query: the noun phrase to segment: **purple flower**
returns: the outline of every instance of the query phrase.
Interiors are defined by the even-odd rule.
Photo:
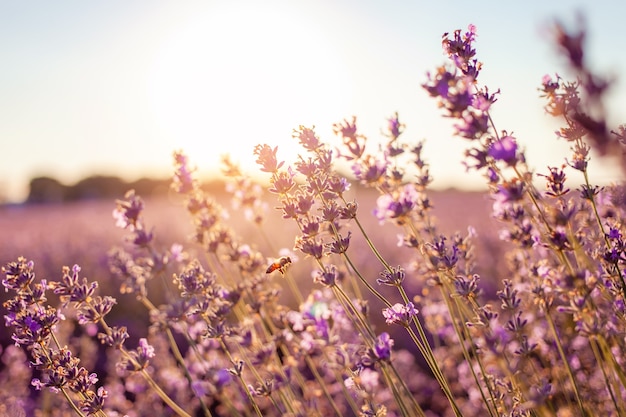
[[[402,267],[398,266],[399,267],[392,267],[390,271],[386,270],[381,272],[379,276],[383,277],[376,280],[379,285],[386,285],[399,287],[405,279],[405,271]]]
[[[120,350],[126,339],[130,337],[125,326],[120,327],[114,327],[110,328],[110,334],[108,335],[104,333],[99,333],[98,336],[102,344],[113,347]]]
[[[288,218],[297,219],[298,217],[298,209],[296,203],[292,201],[288,200],[283,200],[282,203],[282,207],[283,213],[282,218],[285,219],[290,219]]]
[[[301,225],[301,231],[304,236],[314,236],[318,234],[320,229],[320,222],[318,216],[310,219],[303,219]]]
[[[300,125],[298,129],[293,131],[292,137],[297,138],[301,146],[308,151],[315,151],[321,147],[322,147],[322,143],[320,142],[319,138],[315,133],[314,128],[308,128]]]
[[[338,254],[345,253],[349,246],[351,236],[351,232],[348,232],[347,236],[343,237],[340,234],[339,237],[333,237],[332,242],[326,245],[326,248],[332,253]]]
[[[309,213],[315,202],[315,201],[311,194],[305,193],[298,193],[296,199],[297,197],[297,213],[301,215],[306,215]]]
[[[498,140],[492,142],[488,150],[488,154],[497,161],[504,161],[507,165],[511,166],[515,166],[518,162],[517,151],[518,147],[514,137],[507,135]]]
[[[134,190],[129,190],[125,195],[123,200],[116,200],[117,207],[113,210],[113,216],[116,220],[116,226],[122,228],[134,231],[140,219],[144,206],[142,199],[136,195]]]
[[[314,281],[315,283],[319,283],[326,287],[333,287],[336,283],[338,275],[337,268],[333,265],[329,265],[323,270],[319,271],[315,274]]]
[[[302,158],[295,163],[296,171],[308,178],[312,177],[317,173],[318,167],[311,157],[306,160]]]
[[[141,338],[139,341],[139,345],[136,351],[137,355],[136,358],[141,370],[147,366],[149,360],[155,356],[155,351],[153,347],[148,343],[146,338]]]
[[[327,180],[325,176],[317,176],[308,178],[307,187],[307,191],[313,195],[318,195],[325,192],[328,188],[328,184]]]
[[[472,45],[476,37],[476,27],[470,23],[467,32],[463,33],[459,30],[455,30],[452,39],[448,38],[447,35],[443,42],[443,48],[455,65],[458,68],[466,75],[470,77],[474,80],[477,78],[481,65],[474,57],[476,55],[476,51]]]
[[[108,296],[102,297],[97,295],[90,303],[90,308],[83,306],[77,314],[77,317],[80,324],[93,323],[99,322],[101,320],[110,312],[113,306],[117,303],[115,298]]]
[[[183,298],[188,298],[193,296],[202,294],[208,290],[215,282],[215,277],[213,274],[207,273],[199,262],[194,261],[179,275],[174,275],[174,282],[177,284]]]
[[[34,266],[34,261],[26,261],[25,258],[21,257],[15,262],[11,262],[2,267],[2,273],[6,276],[2,281],[2,283],[5,288],[5,292],[12,290],[18,291],[31,285],[35,277],[33,270]]]
[[[572,162],[568,161],[567,162],[569,166],[581,172],[585,172],[587,168],[589,157],[590,147],[584,143],[579,143],[577,142],[572,149],[573,151],[573,158]]]
[[[568,237],[566,231],[562,230],[562,226],[550,232],[548,236],[548,239],[552,246],[560,250],[568,250],[572,249],[572,247]]]
[[[465,151],[465,155],[468,160],[461,163],[466,167],[467,172],[472,169],[479,170],[483,168],[489,164],[487,160],[488,159],[488,155],[487,151],[475,147],[469,149]],[[493,175],[487,174],[491,177]]]
[[[358,204],[354,201],[352,202],[347,202],[345,207],[341,209],[340,215],[341,219],[353,219],[356,217],[358,208]]]
[[[400,123],[397,111],[392,118],[391,116],[387,121],[388,122],[387,127],[387,134],[390,138],[391,142],[395,140],[403,133],[405,126],[404,124]]]
[[[316,157],[316,163],[319,170],[324,173],[330,173],[332,166],[333,157],[332,155],[332,151],[327,149],[322,149],[317,152]]]
[[[213,381],[216,386],[217,389],[219,390],[226,386],[227,385],[232,381],[232,375],[225,369],[219,369],[215,374],[213,377]]]
[[[194,190],[195,184],[192,174],[193,174],[193,170],[188,167],[188,157],[181,152],[176,152],[174,152],[174,158],[176,170],[172,184],[173,189],[180,194],[187,194]]]
[[[187,256],[184,250],[184,249],[183,245],[176,243],[175,243],[171,245],[170,250],[170,255],[172,260],[176,262],[183,262],[186,258]]]
[[[334,200],[328,200],[326,205],[321,208],[322,214],[322,219],[327,222],[332,223],[341,215],[341,211],[337,204]]]
[[[282,171],[274,174],[271,179],[272,187],[268,191],[276,194],[285,195],[295,186],[294,178],[295,174],[290,166],[286,171]]]
[[[503,282],[504,286],[503,290],[497,292],[498,296],[502,302],[501,307],[504,310],[516,310],[520,305],[522,300],[518,296],[518,290],[514,288],[512,283],[509,279],[504,279]]]
[[[608,239],[615,240],[620,240],[622,239],[622,235],[621,231],[618,228],[612,227],[609,228],[609,233],[606,235]]]
[[[73,266],[71,274],[68,267],[64,267],[62,280],[59,282],[52,283],[55,294],[59,295],[65,306],[70,302],[80,304],[92,298],[99,284],[95,281],[90,283],[84,277],[80,283],[79,276],[80,268],[77,264]]]
[[[461,275],[457,276],[454,282],[456,293],[462,297],[467,298],[475,298],[478,292],[478,282],[480,278],[477,274],[473,274],[472,276],[468,277]]]
[[[154,237],[154,234],[143,229],[139,229],[134,232],[134,237],[131,238],[132,243],[140,247],[145,247],[149,245],[152,241]]]
[[[554,167],[548,167],[551,173],[547,175],[539,174],[537,175],[543,176],[547,182],[546,186],[548,190],[546,194],[553,197],[560,197],[566,194],[571,190],[565,187],[566,176],[562,168],[561,169]]]
[[[506,181],[499,185],[494,197],[495,197],[496,201],[502,204],[520,201],[523,199],[526,191],[526,187],[524,183],[515,179],[510,181]]]
[[[345,138],[355,138],[357,135],[356,117],[353,115],[351,123],[346,119],[343,120],[343,122],[334,124],[333,127],[336,134],[339,134]]]
[[[285,161],[278,163],[276,156],[278,147],[271,148],[268,144],[259,145],[261,144],[255,146],[253,154],[257,156],[256,163],[260,165],[262,171],[271,173],[275,173],[281,168]]]
[[[313,337],[312,333],[306,332],[302,332],[300,342],[299,347],[308,354],[313,354],[319,347],[319,341]]]
[[[453,243],[451,247],[446,246],[446,239],[444,236],[436,236],[431,243],[431,242],[426,243],[426,247],[430,250],[430,255],[431,263],[437,267],[451,270],[456,265],[459,260],[459,255],[462,255],[461,251],[456,243]]]
[[[342,196],[345,192],[349,190],[351,185],[346,178],[335,175],[328,178],[328,189],[339,196]]]
[[[51,336],[52,327],[56,324],[63,318],[62,314],[52,307],[45,308],[38,304],[28,307],[22,300],[14,298],[5,303],[5,308],[9,311],[5,318],[5,326],[14,326],[14,331],[11,337],[14,341],[16,345],[27,347],[36,344],[46,344]]]
[[[32,378],[31,383],[38,391],[46,387],[56,393],[63,389],[69,388],[72,392],[79,393],[82,399],[80,403],[84,410],[98,410],[103,407],[106,391],[102,388],[96,393],[92,390],[92,386],[99,380],[95,373],[89,373],[84,367],[80,366],[80,359],[74,356],[71,351],[64,347],[59,350],[49,349],[40,345],[31,351],[43,349],[47,349],[45,357],[41,351],[35,354],[36,361],[32,364],[42,372],[42,378]]]
[[[540,90],[546,95],[552,95],[556,92],[559,87],[559,80],[558,76],[556,81],[553,81],[551,76],[549,74],[545,74],[542,78],[542,84],[543,90]]]
[[[352,170],[356,178],[361,182],[367,184],[375,184],[383,177],[387,169],[388,161],[385,159],[376,159],[370,156],[352,165]]]
[[[365,150],[365,138],[361,135],[357,133],[356,119],[353,115],[351,123],[346,119],[341,123],[337,123],[333,125],[333,132],[341,137],[344,145],[349,150],[349,155],[344,156],[347,160],[360,159]]]
[[[485,91],[481,91],[474,95],[473,98],[472,107],[477,110],[484,112],[487,112],[491,107],[497,100],[496,96],[500,93],[499,89],[496,93],[489,95],[487,87],[485,87]]]
[[[475,140],[480,138],[489,131],[489,119],[488,114],[474,111],[464,113],[464,116],[458,118],[459,122],[454,126],[456,130],[456,134],[464,138],[471,140]]]
[[[505,323],[505,328],[512,333],[521,332],[522,330],[526,325],[528,321],[527,320],[522,318],[522,312],[518,311],[514,317],[507,321],[506,325]]]
[[[313,238],[306,238],[298,237],[295,243],[295,247],[304,253],[313,257],[316,259],[321,259],[324,254],[323,248],[323,244],[319,242]]]
[[[94,415],[104,408],[104,399],[108,397],[108,393],[103,387],[99,387],[96,393],[91,392],[91,396],[88,396],[88,398],[80,402],[81,410],[90,415]]]
[[[396,219],[401,225],[404,221],[404,217],[408,216],[411,211],[418,205],[419,195],[413,184],[406,184],[397,196],[393,196],[388,194],[381,195],[377,200],[377,207],[374,211],[374,215],[378,218],[381,223],[390,219]]]
[[[375,343],[373,351],[377,359],[384,360],[389,360],[391,355],[392,348],[394,344],[394,340],[390,338],[389,334],[386,332],[384,332],[378,336]]]
[[[496,184],[500,179],[500,177],[496,170],[491,167],[489,167],[485,176],[490,184]]]
[[[400,303],[397,303],[390,307],[383,310],[383,315],[386,320],[386,323],[391,324],[399,324],[403,326],[408,327],[412,319],[418,314],[418,310],[414,306],[412,302],[407,303],[409,304],[404,305]]]
[[[133,293],[139,296],[143,297],[147,295],[146,282],[152,277],[151,272],[151,266],[146,262],[139,259],[137,261],[128,253],[122,249],[117,248],[109,251],[109,267],[113,275],[123,281],[120,289],[121,293]]]

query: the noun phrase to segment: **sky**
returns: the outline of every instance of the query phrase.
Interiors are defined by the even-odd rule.
[[[227,152],[251,174],[258,173],[252,153],[255,143],[278,145],[280,158],[292,162],[299,151],[291,134],[298,125],[315,126],[322,140],[333,143],[332,124],[356,115],[360,130],[373,141],[381,140],[380,130],[396,111],[406,126],[404,141],[425,140],[425,153],[436,188],[484,189],[481,175],[466,173],[461,163],[467,143],[453,136],[452,122],[443,118],[433,99],[421,88],[428,73],[446,61],[441,49],[441,34],[476,24],[478,59],[484,63],[480,83],[502,93],[492,112],[497,129],[510,131],[526,149],[529,165],[540,171],[563,164],[570,145],[556,139],[557,122],[546,115],[537,89],[544,74],[569,75],[549,38],[549,28],[556,18],[571,25],[579,12],[588,25],[587,53],[595,69],[618,80],[610,93],[611,121],[616,125],[626,122],[626,62],[622,37],[614,35],[622,28],[626,2],[605,0],[500,2],[492,1],[349,0],[185,1],[137,0],[0,2],[0,199],[18,201],[26,197],[29,179],[36,176],[51,176],[68,185],[94,174],[115,175],[131,181],[145,176],[166,177],[172,173],[172,152],[181,149],[188,154],[202,176],[219,172],[219,156]],[[592,182],[607,183],[621,178],[615,163],[594,157],[590,165]],[[581,181],[573,171],[570,177],[575,186]]]

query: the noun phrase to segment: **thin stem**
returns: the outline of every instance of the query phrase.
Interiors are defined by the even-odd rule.
[[[623,410],[623,407],[621,407],[617,404],[617,400],[610,380],[605,368],[605,361],[603,360],[601,351],[596,341],[590,338],[589,343],[595,358],[598,363],[606,383],[607,390],[615,408],[619,416],[623,416],[623,413],[619,410]]]
[[[253,397],[240,372],[235,373],[241,385],[243,390],[245,391],[249,401],[258,417],[263,417],[262,413]],[[223,339],[224,338],[218,338],[222,350],[226,355],[233,365],[236,365],[236,362],[230,353]]]
[[[391,267],[386,261],[377,249],[374,244],[369,237],[361,223],[355,215],[354,220],[366,241],[367,244],[372,252],[383,266],[391,273]]]
[[[193,381],[191,374],[190,374],[178,345],[175,340],[169,323],[166,323],[166,327],[165,329],[170,348],[173,355],[179,366],[182,370],[188,382],[190,389]],[[141,297],[140,302],[150,311],[156,310],[156,308],[152,302],[146,297]],[[204,413],[206,417],[211,417],[212,415],[205,402],[200,396],[197,396]],[[184,335],[187,341],[193,348],[196,353],[197,349],[194,342],[190,339],[186,333]]]
[[[398,372],[395,366],[391,363],[390,369],[393,373],[396,379],[396,381],[403,385],[406,394],[408,392],[409,400],[413,405],[413,409],[417,412],[418,415],[425,417],[424,411],[423,410],[417,401],[414,395],[411,395],[411,393],[405,382]],[[384,366],[384,361],[383,364]]]
[[[139,371],[146,381],[162,400],[177,414],[181,417],[191,417],[191,415],[186,412],[171,399],[152,378],[149,374],[145,369],[142,369]]]
[[[405,327],[409,335],[420,351],[427,362],[430,368],[451,405],[456,416],[463,416],[455,401],[454,397],[447,381],[433,353],[427,343],[425,334],[420,324],[417,324],[416,326],[420,335],[421,341],[410,327]],[[417,320],[413,320],[415,321],[420,322]]]
[[[555,324],[549,311],[546,308],[545,315],[550,328],[561,359],[565,366],[567,370],[570,381],[580,410],[583,416],[587,416],[589,415],[585,409],[582,400],[580,396],[579,389],[574,376],[573,371],[570,365],[559,337]]]
[[[188,369],[185,364],[184,359],[177,345],[171,330],[168,325],[165,329],[172,353],[177,362],[179,366],[183,371],[188,382],[190,390],[192,388],[192,384],[193,380],[191,375]],[[212,416],[210,411],[201,396],[196,396],[199,401],[205,416],[210,417]]]
[[[401,399],[402,397],[400,392],[398,392],[395,382],[386,370],[386,365],[385,367],[386,361],[381,364],[381,370],[384,377],[386,381],[387,386],[391,389],[395,398]],[[402,415],[407,417],[411,415],[403,399],[398,401],[396,401],[400,409]]]
[[[591,205],[593,213],[599,228],[602,234],[604,239],[605,246],[608,250],[612,249],[606,232],[600,216],[598,212],[596,203],[594,198],[592,196],[589,201]],[[619,267],[618,260],[613,263],[614,272],[618,277],[620,281],[622,289],[622,295],[626,301],[626,281],[623,273]],[[586,185],[589,189],[591,187],[586,169],[583,173]]]
[[[388,307],[388,308],[392,306],[390,302],[379,292],[364,278],[356,267],[353,263],[349,256],[344,251],[343,255],[345,259],[348,263],[359,279],[373,295],[374,295]]]
[[[82,413],[82,412],[77,406],[71,398],[64,387],[61,387],[60,390],[70,406],[80,417],[86,417],[86,415]]]
[[[139,370],[140,373],[161,399],[175,412],[182,417],[192,417],[186,412],[171,399],[152,378],[146,370],[142,368],[132,355],[122,346],[119,349],[123,356],[131,362],[135,368]],[[103,328],[106,334],[110,336],[112,333],[111,329],[106,322],[103,317],[100,317],[98,321]],[[91,303],[87,303],[87,304],[97,317],[97,312]]]
[[[490,396],[490,401],[488,401],[472,364],[471,358],[465,343],[469,339],[473,356],[475,357],[485,381],[487,381],[485,370],[479,355],[471,341],[471,336],[466,326],[460,325],[455,318],[453,313],[455,310],[443,288],[441,288],[442,296],[445,300],[446,304],[451,315],[451,321],[458,339],[466,361],[474,379],[474,381],[479,391],[490,416],[495,416],[494,412],[488,404],[495,404],[495,398],[490,385],[486,383],[487,388]],[[460,306],[456,303],[456,311],[458,311],[461,318],[464,318],[460,310]]]
[[[309,369],[313,374],[316,380],[320,382],[319,385],[334,411],[336,415],[341,417],[342,415],[341,411],[338,409],[336,404],[327,388],[327,387],[317,369],[311,358],[308,354],[305,354],[304,357],[306,363]]]

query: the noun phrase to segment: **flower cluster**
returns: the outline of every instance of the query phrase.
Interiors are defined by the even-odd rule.
[[[67,397],[72,408],[80,415],[102,415],[104,400],[107,396],[107,392],[103,387],[95,388],[98,377],[80,365],[80,359],[74,356],[67,346],[63,346],[55,333],[60,321],[65,320],[65,316],[62,311],[47,304],[46,290],[54,289],[55,294],[63,294],[66,303],[70,301],[79,304],[90,303],[89,311],[104,315],[110,310],[111,302],[101,299],[88,302],[97,284],[89,284],[85,281],[79,286],[77,276],[80,269],[76,265],[71,275],[68,268],[64,272],[63,284],[58,282],[48,283],[45,279],[35,283],[34,263],[22,258],[3,267],[2,272],[5,277],[2,281],[5,290],[15,292],[14,297],[3,304],[8,313],[5,317],[5,324],[13,329],[12,337],[16,344],[29,352],[31,366],[41,372],[41,377],[32,379],[31,383],[38,391],[47,388],[54,392],[61,392]],[[87,314],[83,314],[81,320],[87,320]]]
[[[102,282],[87,280],[79,266],[62,268],[60,280],[36,279],[33,262],[21,257],[2,266],[2,286],[12,295],[2,306],[14,346],[0,347],[0,415],[163,416],[302,416],[306,415],[403,416],[509,416],[514,417],[622,415],[626,407],[626,187],[592,184],[590,150],[606,154],[626,144],[626,127],[609,132],[603,98],[610,83],[592,72],[583,56],[584,31],[572,34],[556,24],[555,41],[579,79],[573,82],[546,76],[539,87],[547,113],[564,123],[555,136],[571,143],[572,156],[539,174],[529,168],[521,142],[510,131],[497,129],[491,111],[500,93],[480,84],[476,29],[473,25],[443,36],[442,46],[449,62],[428,74],[423,88],[437,103],[466,147],[464,166],[484,174],[501,243],[486,239],[489,230],[467,226],[467,233],[450,232],[436,220],[429,166],[423,157],[424,143],[408,138],[397,112],[386,120],[381,143],[371,143],[353,116],[334,125],[335,143],[322,141],[313,127],[299,126],[292,135],[303,151],[294,162],[281,161],[277,145],[259,144],[252,150],[260,170],[270,181],[265,187],[227,156],[221,159],[232,206],[232,214],[203,185],[187,154],[175,152],[172,188],[191,223],[188,242],[164,242],[147,219],[148,204],[132,190],[117,202],[112,217],[125,234],[122,244],[107,253],[108,270],[119,286],[119,298],[100,294]],[[397,248],[385,237],[389,229],[397,232]],[[583,178],[577,191],[571,181],[572,173]],[[13,385],[30,383],[34,393]],[[278,207],[272,220],[270,197]]]

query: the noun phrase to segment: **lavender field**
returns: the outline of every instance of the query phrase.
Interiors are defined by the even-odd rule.
[[[89,273],[88,278],[98,282],[102,291],[108,294],[118,294],[119,284],[109,270],[107,253],[113,248],[124,244],[124,232],[116,227],[112,214],[116,202],[105,200],[89,200],[75,203],[14,206],[7,206],[1,210],[0,230],[16,238],[4,240],[0,245],[0,258],[3,264],[26,254],[36,262],[38,275],[52,279],[58,277],[63,266],[76,263]],[[495,268],[504,266],[504,261],[500,255],[504,252],[497,237],[497,222],[490,215],[491,200],[487,193],[450,191],[429,191],[429,197],[434,208],[433,212],[448,234],[458,231],[465,231],[471,226],[483,231],[477,243],[477,257],[486,259],[483,265],[495,274]],[[193,237],[193,229],[181,199],[163,197],[146,200],[146,223],[155,225],[156,242],[164,247],[172,244],[189,242]],[[400,264],[408,256],[397,243],[396,235],[391,225],[381,225],[372,214],[363,220],[370,230],[376,231],[373,240],[382,248],[390,262]],[[293,248],[296,225],[285,224],[278,211],[269,210],[263,226],[265,233],[271,235],[272,245],[278,248]],[[211,196],[229,212],[229,222],[244,241],[258,241],[258,231],[255,225],[246,220],[240,211],[231,209],[231,194],[224,190],[219,194]],[[311,264],[308,259],[302,259],[290,268],[302,287],[313,287],[310,275]],[[374,191],[363,188],[349,193],[351,198],[356,198],[365,207],[373,208],[378,194]],[[372,256],[364,252],[357,262],[363,268],[373,268],[372,277],[377,277],[379,271]],[[271,248],[259,241],[260,249],[270,257],[275,256]],[[10,343],[10,335],[4,332],[0,335],[3,347]],[[263,200],[269,207],[273,204],[269,195]],[[0,293],[0,300],[5,301],[7,296]],[[286,301],[290,302],[290,297],[286,294]],[[132,305],[134,311],[139,307]]]
[[[193,416],[626,416],[625,186],[594,184],[590,161],[591,149],[598,158],[625,155],[626,127],[609,128],[603,100],[610,83],[590,70],[583,58],[584,32],[570,33],[555,25],[555,42],[577,78],[545,77],[537,83],[546,111],[563,125],[556,136],[571,143],[571,154],[555,156],[555,165],[534,173],[517,139],[490,117],[499,93],[478,83],[482,66],[474,50],[475,26],[443,35],[443,47],[449,61],[428,74],[423,88],[453,127],[457,141],[467,148],[463,165],[485,177],[485,193],[432,190],[428,163],[421,152],[427,144],[404,136],[405,125],[396,113],[383,124],[383,145],[373,145],[360,131],[355,117],[334,124],[335,138],[320,138],[312,127],[298,126],[292,134],[302,151],[297,161],[282,161],[279,146],[260,143],[253,150],[261,179],[254,180],[227,156],[221,163],[227,189],[215,196],[202,189],[192,155],[179,150],[173,153],[172,188],[169,198],[145,199],[131,190],[117,200],[3,208],[0,229],[8,236],[1,245],[4,326],[0,370],[0,415]],[[581,184],[568,180],[571,172],[583,174]],[[350,173],[337,167],[347,163]]]

